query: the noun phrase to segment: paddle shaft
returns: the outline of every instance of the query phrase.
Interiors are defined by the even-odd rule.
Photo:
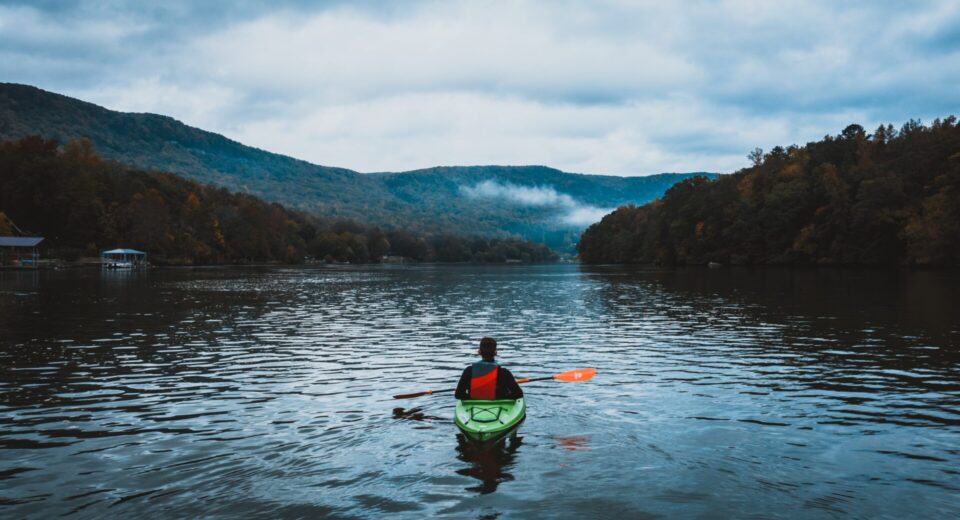
[[[596,369],[591,368],[573,370],[551,376],[535,378],[528,378],[516,380],[517,384],[540,381],[555,380],[563,382],[586,382],[593,378],[596,373]],[[402,394],[393,396],[394,399],[401,399],[417,397],[425,395],[431,395],[435,393],[441,393],[452,392],[457,389],[454,388],[434,391],[432,390],[408,394]]]
[[[401,394],[393,396],[394,399],[402,399],[411,398],[439,393],[454,392],[456,388],[448,388],[450,389],[434,390],[428,390],[426,391],[408,394]],[[553,380],[555,376],[547,376],[549,377],[519,379],[516,383],[520,384],[537,381]]]
[[[551,380],[555,379],[556,376],[547,376],[549,377],[533,378],[529,378],[519,379],[515,381],[519,384],[521,384],[531,382]]]
[[[454,392],[457,389],[453,388],[448,389],[438,390],[431,390],[408,394],[401,394],[392,396],[395,399],[402,399],[411,398],[438,393]]]

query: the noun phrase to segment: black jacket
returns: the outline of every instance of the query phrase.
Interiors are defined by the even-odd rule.
[[[498,371],[496,389],[496,399],[517,399],[523,397],[523,392],[519,385],[512,374],[509,370],[501,366]],[[470,399],[470,391],[472,375],[472,365],[465,368],[458,383],[455,395],[458,400]]]

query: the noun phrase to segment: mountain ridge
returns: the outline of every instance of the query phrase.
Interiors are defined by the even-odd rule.
[[[415,229],[520,236],[549,243],[552,247],[571,248],[586,223],[573,224],[566,216],[574,209],[610,210],[624,204],[640,204],[658,197],[675,183],[693,176],[716,177],[706,172],[658,174],[640,177],[570,173],[542,165],[507,166],[503,165],[439,166],[406,171],[361,173],[347,168],[324,166],[243,144],[223,135],[189,126],[167,115],[121,112],[28,85],[0,82],[0,139],[16,139],[35,134],[64,143],[79,138],[90,140],[101,156],[136,168],[171,172],[202,183],[219,185],[323,216],[352,218],[378,225],[404,224]],[[483,182],[494,183],[485,190],[468,191]],[[486,194],[513,195],[519,188],[521,195],[505,199]]]

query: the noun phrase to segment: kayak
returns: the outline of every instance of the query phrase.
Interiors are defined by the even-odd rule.
[[[490,441],[506,435],[515,429],[525,418],[525,400],[521,398],[516,400],[458,400],[455,410],[455,423],[467,436],[477,441]]]
[[[525,418],[525,405],[524,398],[513,400],[458,400],[455,410],[455,423],[467,436],[477,441],[489,441],[505,435],[514,430]]]

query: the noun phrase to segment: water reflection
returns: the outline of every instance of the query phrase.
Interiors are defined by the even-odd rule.
[[[956,314],[956,273],[937,271],[799,270],[726,268],[653,271],[582,267],[586,275],[602,281],[584,300],[604,321],[609,334],[628,339],[632,347],[662,354],[669,348],[673,354],[644,365],[662,380],[678,384],[737,387],[746,395],[806,394],[818,396],[817,406],[832,409],[821,423],[851,425],[854,421],[925,425],[959,425],[954,405],[960,382],[955,377],[960,357],[960,314]],[[912,393],[902,397],[931,413],[919,413],[911,406],[889,406],[889,401],[876,399],[879,388]]]
[[[430,415],[424,411],[421,407],[416,407],[408,409],[398,407],[393,409],[393,418],[400,420],[423,421],[429,421],[450,422],[452,419]]]
[[[481,482],[477,485],[465,488],[465,490],[478,493],[482,495],[495,492],[501,483],[514,480],[514,476],[510,471],[516,463],[517,452],[523,443],[523,437],[515,432],[496,442],[479,443],[472,440],[462,433],[457,433],[457,458],[471,466],[455,470],[457,474],[474,478]]]
[[[553,438],[558,447],[564,450],[572,452],[583,451],[587,451],[591,449],[589,436],[584,436],[574,436],[562,437],[556,436]]]

